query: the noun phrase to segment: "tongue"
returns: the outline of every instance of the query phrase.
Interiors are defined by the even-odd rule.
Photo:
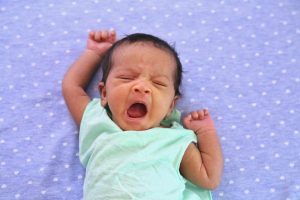
[[[133,118],[137,118],[142,117],[145,115],[146,115],[147,111],[146,106],[144,104],[138,103],[134,103],[136,104],[131,105],[127,112],[128,116]]]

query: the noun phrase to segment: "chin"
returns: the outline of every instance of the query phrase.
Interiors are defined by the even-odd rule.
[[[146,126],[141,124],[133,124],[131,125],[127,124],[121,127],[121,129],[125,131],[142,131],[147,130],[153,128],[153,126],[148,126],[150,125]]]

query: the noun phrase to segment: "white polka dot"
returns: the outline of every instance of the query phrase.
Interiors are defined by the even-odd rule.
[[[228,16],[227,18],[226,16],[223,20],[224,22],[228,22],[229,20]]]

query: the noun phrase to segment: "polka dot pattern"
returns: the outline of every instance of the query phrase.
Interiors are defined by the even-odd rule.
[[[185,112],[205,107],[210,110],[216,122],[225,157],[225,168],[221,186],[212,193],[215,200],[242,199],[269,199],[298,200],[300,196],[300,155],[299,151],[300,139],[299,127],[300,115],[300,70],[299,65],[300,49],[300,6],[297,0],[276,0],[271,3],[257,0],[210,1],[206,0],[176,1],[115,0],[109,1],[92,0],[86,1],[79,0],[56,2],[52,0],[45,1],[18,1],[20,2],[3,1],[0,6],[0,27],[1,31],[0,48],[1,57],[0,62],[1,75],[0,88],[0,199],[81,199],[84,176],[84,171],[78,159],[78,130],[67,110],[61,94],[61,81],[70,64],[78,57],[84,48],[88,31],[96,29],[113,28],[117,30],[119,37],[136,32],[144,32],[156,35],[175,45],[185,70],[182,89],[183,96],[178,105],[179,109]],[[88,90],[92,96],[98,96],[96,86],[100,76],[96,76]]]

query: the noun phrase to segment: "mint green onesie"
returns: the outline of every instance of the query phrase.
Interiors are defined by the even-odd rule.
[[[158,127],[143,131],[122,131],[111,119],[108,115],[106,110],[100,105],[100,99],[93,99],[85,109],[80,128],[80,159],[82,163],[86,168],[86,175],[84,185],[84,200],[125,200],[129,199],[162,200],[211,200],[211,195],[210,191],[199,188],[183,178],[179,171],[180,163],[187,146],[192,142],[197,142],[197,139],[193,131],[185,129],[178,123],[180,118],[179,112],[175,112],[167,119],[163,121],[164,125],[170,123],[170,128],[166,128]]]

